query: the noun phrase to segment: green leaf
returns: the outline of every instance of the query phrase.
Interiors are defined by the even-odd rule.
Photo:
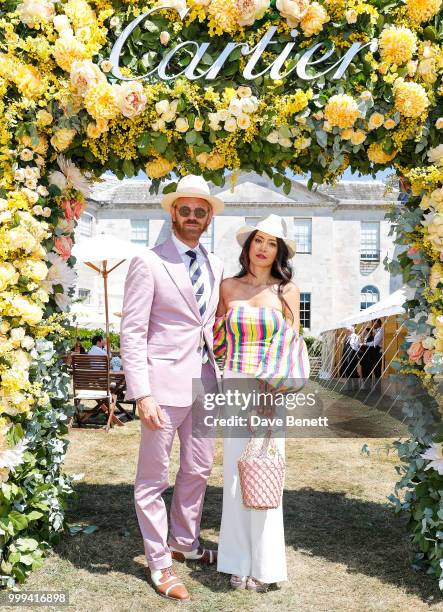
[[[125,175],[130,178],[134,176],[135,171],[133,162],[130,160],[126,160],[125,158],[122,165],[122,169]]]
[[[194,130],[190,130],[192,131],[187,132],[185,136],[185,141],[189,144],[194,144],[196,141],[198,136],[196,131]]]
[[[32,538],[18,538],[16,542],[16,544],[17,548],[21,551],[34,551],[37,549],[38,545],[38,541]]]
[[[11,511],[9,514],[9,518],[11,521],[15,529],[18,531],[25,529],[28,525],[28,521],[25,515],[17,511]]]
[[[148,20],[144,22],[143,27],[145,29],[152,33],[158,33],[159,31],[159,29],[157,25],[151,21]]]
[[[171,193],[176,191],[177,183],[178,182],[172,182],[165,186],[163,190],[163,194]]]
[[[166,135],[162,133],[157,136],[154,141],[154,147],[156,151],[160,154],[164,153],[168,145],[168,141]]]

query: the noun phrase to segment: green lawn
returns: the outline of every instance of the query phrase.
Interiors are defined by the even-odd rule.
[[[288,565],[290,581],[266,594],[230,591],[228,576],[194,565],[176,564],[194,600],[187,608],[198,611],[263,610],[323,611],[371,610],[398,611],[443,610],[443,602],[432,578],[412,571],[410,567],[412,556],[404,519],[395,516],[386,498],[392,491],[396,476],[395,470],[396,456],[390,445],[392,438],[352,439],[347,426],[342,429],[342,438],[292,439],[287,441],[287,476],[284,503]],[[70,504],[68,515],[70,523],[99,526],[95,533],[66,536],[45,562],[43,567],[32,575],[24,589],[68,589],[70,599],[69,609],[87,612],[173,610],[178,606],[157,596],[145,579],[145,561],[132,499],[139,435],[139,422],[132,422],[107,434],[99,430],[72,430],[66,468],[69,473],[85,472],[84,478],[76,487],[78,495]],[[214,470],[209,483],[202,523],[202,535],[205,543],[215,545],[217,541],[222,499],[222,446],[219,440]],[[346,413],[357,420],[365,411],[356,401],[329,393],[324,408],[328,414]],[[170,483],[173,484],[178,455],[176,445],[173,453]],[[360,452],[364,442],[369,445],[369,454]],[[170,488],[165,495],[168,502],[171,495]]]

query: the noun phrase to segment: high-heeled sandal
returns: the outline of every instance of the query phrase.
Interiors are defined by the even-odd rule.
[[[231,575],[230,580],[230,584],[233,589],[242,590],[246,589],[246,586],[248,578],[247,576],[243,576]]]
[[[246,589],[261,593],[267,592],[269,588],[269,584],[267,583],[262,582],[252,577],[248,577],[246,585]]]

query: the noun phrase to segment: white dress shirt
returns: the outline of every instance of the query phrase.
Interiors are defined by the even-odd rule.
[[[197,262],[200,267],[204,284],[204,294],[206,306],[207,308],[212,291],[214,278],[210,269],[210,265],[208,260],[201,248],[200,245],[193,249],[184,243],[173,233],[172,235],[172,239],[185,265],[189,274],[189,269],[191,262],[191,258],[186,253],[186,251],[191,250],[195,251],[197,255]]]
[[[366,346],[375,347],[382,347],[383,337],[383,328],[381,327],[377,329],[375,333],[374,338],[372,341],[366,342]]]
[[[89,355],[107,355],[107,353],[104,349],[97,346],[98,345],[93,345],[88,352]]]
[[[352,349],[357,352],[359,350],[360,346],[360,342],[359,337],[356,333],[352,333],[350,336],[349,343]]]

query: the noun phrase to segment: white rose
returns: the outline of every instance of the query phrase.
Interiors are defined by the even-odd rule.
[[[237,128],[237,122],[235,118],[233,117],[231,117],[227,119],[224,124],[224,129],[229,132],[235,132]]]
[[[439,163],[443,158],[443,144],[441,144],[429,150],[427,154],[429,162],[432,163]]]
[[[167,45],[170,39],[170,35],[169,32],[165,31],[162,31],[160,34],[160,43],[163,45]]]
[[[248,114],[255,112],[257,109],[257,105],[256,103],[252,97],[248,98],[244,97],[246,98],[242,98],[241,103],[242,111],[245,113],[250,113]]]
[[[356,11],[354,10],[349,10],[345,12],[345,16],[348,24],[355,24],[357,20],[358,15]]]
[[[43,210],[42,206],[38,205],[35,205],[32,210],[35,215],[41,215],[43,214]]]
[[[37,188],[37,179],[33,178],[29,179],[28,178],[25,182],[25,186],[29,189],[34,190]]]
[[[22,159],[24,161],[29,161],[33,159],[33,151],[28,148],[26,148],[22,150],[20,154],[20,159]]]
[[[83,95],[90,86],[99,82],[106,82],[106,78],[105,76],[98,66],[89,60],[74,61],[71,68],[70,77],[71,83],[78,93]]]
[[[176,120],[175,125],[175,127],[178,132],[182,133],[186,132],[189,128],[189,124],[187,118],[180,117]]]
[[[24,2],[18,5],[16,9],[22,23],[30,27],[34,27],[35,23],[39,21],[47,21],[51,19],[56,11],[53,3],[46,0],[25,0]]]
[[[240,98],[248,98],[252,95],[252,91],[250,87],[246,86],[239,86],[237,90],[237,96]]]
[[[38,194],[44,197],[48,196],[49,193],[47,187],[43,185],[39,185],[37,189]]]
[[[25,187],[20,190],[26,195],[26,196],[31,204],[35,204],[38,200],[39,196],[36,192],[28,188]]]
[[[247,129],[250,125],[251,124],[251,120],[248,114],[240,114],[237,118],[237,123],[239,128],[243,129]]]
[[[29,336],[26,336],[22,339],[21,344],[21,345],[24,349],[29,350],[34,347],[34,340],[33,338]]]
[[[55,185],[62,191],[66,188],[66,186],[67,182],[65,177],[64,174],[58,171],[52,171],[49,175],[48,179],[49,183]]]
[[[151,128],[155,131],[160,131],[158,130],[164,129],[165,125],[165,121],[161,118],[158,119],[151,124]]]
[[[286,18],[287,22],[290,27],[295,27],[298,23],[304,16],[306,14],[309,7],[309,0],[277,0],[276,4],[277,10],[281,13],[282,17]]]
[[[235,97],[231,99],[229,106],[229,110],[233,116],[239,116],[243,111],[243,100],[239,100],[239,99]]]
[[[18,168],[14,173],[14,180],[18,181],[19,182],[23,182],[25,179],[25,170],[22,168]]]
[[[27,166],[24,170],[25,178],[28,179],[34,179],[32,178],[38,179],[40,176],[40,171],[37,167]]]
[[[115,28],[119,26],[120,24],[120,20],[118,16],[115,16],[111,18],[110,22],[110,26],[113,28]]]
[[[276,144],[279,140],[279,135],[278,131],[274,130],[267,135],[266,139],[269,143],[274,144]]]
[[[145,110],[147,99],[142,83],[135,81],[129,81],[119,85],[114,85],[116,103],[121,113],[126,117],[132,118],[140,114]]]
[[[228,110],[226,109],[221,109],[216,112],[216,120],[219,121],[225,121],[229,118],[230,114]]]
[[[49,217],[51,216],[52,212],[51,208],[47,207],[44,207],[43,210],[43,216],[48,218]]]
[[[168,100],[165,99],[160,101],[155,104],[155,109],[158,115],[161,115],[168,112],[170,107],[170,104]]]
[[[173,8],[179,11],[179,10],[187,8],[186,7],[186,0],[161,0],[160,4],[161,4],[162,8],[164,6],[169,8]]]
[[[283,137],[279,137],[279,141],[278,139],[279,144],[283,147],[288,148],[292,146],[292,142],[290,138]]]
[[[71,25],[69,20],[67,16],[65,15],[56,15],[55,17],[54,15],[53,23],[56,30],[60,33],[65,30],[67,29],[71,29]]]

